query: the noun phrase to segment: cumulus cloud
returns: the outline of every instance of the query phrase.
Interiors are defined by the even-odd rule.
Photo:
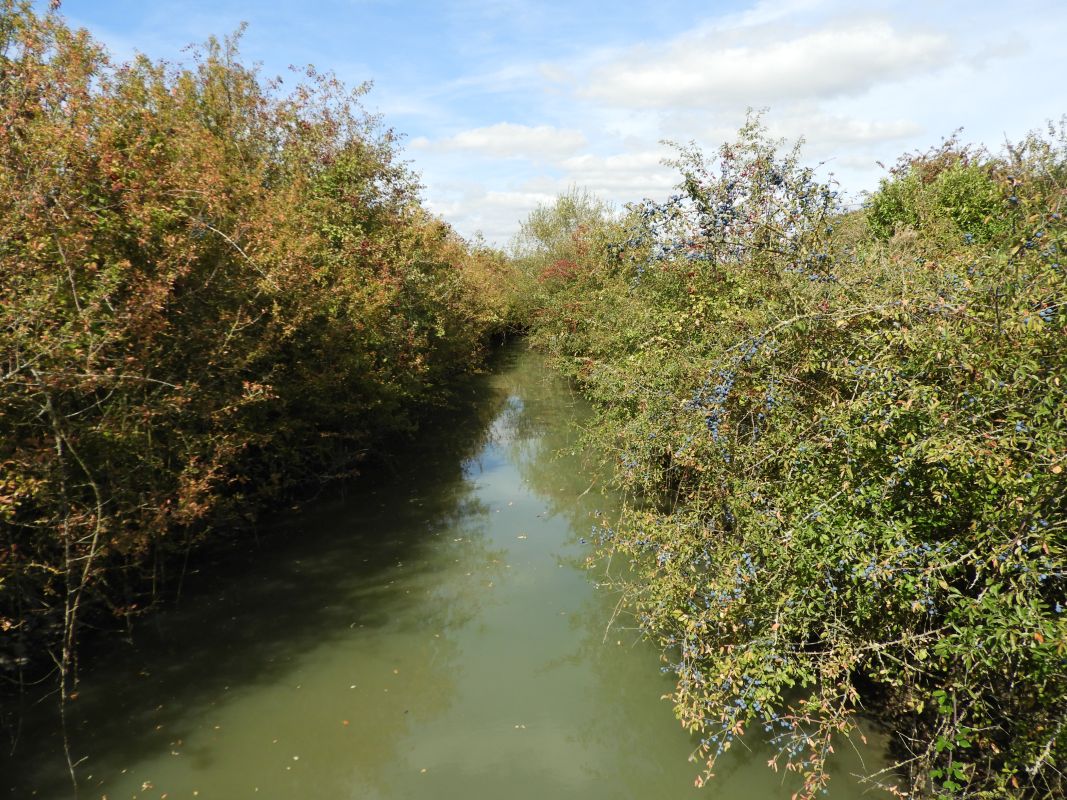
[[[770,134],[790,140],[805,139],[805,151],[809,156],[822,157],[890,142],[910,139],[922,133],[924,128],[914,121],[906,119],[882,120],[861,118],[837,114],[826,113],[814,108],[797,107],[787,109],[782,113],[772,113],[766,118]]]
[[[524,158],[532,160],[553,160],[568,156],[586,147],[587,139],[581,131],[544,125],[530,126],[501,122],[493,125],[465,130],[447,138],[432,140],[422,137],[412,140],[412,148],[440,151],[468,151],[501,158]]]
[[[589,154],[578,155],[564,160],[559,165],[564,174],[555,182],[557,190],[573,185],[586,187],[599,195],[609,198],[623,198],[627,200],[637,200],[646,195],[666,193],[678,182],[673,170],[661,163],[668,154],[663,148],[604,156]]]
[[[435,207],[465,233],[481,229],[490,241],[505,244],[528,211],[577,185],[618,206],[645,197],[662,198],[672,193],[679,179],[675,169],[662,163],[672,152],[658,140],[694,141],[709,154],[735,135],[749,108],[767,108],[763,120],[772,136],[791,142],[804,138],[802,158],[824,177],[835,176],[848,197],[875,187],[884,170],[878,165],[983,116],[986,104],[975,99],[991,92],[1030,118],[1056,103],[1055,76],[1062,73],[1063,51],[1054,44],[1053,24],[1035,26],[995,8],[974,9],[964,22],[943,6],[912,14],[885,2],[870,12],[844,0],[749,0],[738,11],[689,20],[688,30],[657,42],[637,36],[624,45],[590,49],[551,61],[537,61],[521,87],[522,103],[507,116],[529,124],[479,122],[457,135],[411,142],[421,150],[419,162],[468,184],[464,190],[446,194],[434,179],[426,182],[443,201]],[[1025,84],[1016,80],[1024,64],[1031,64]],[[997,27],[996,20],[1011,18],[1011,24]]]
[[[806,98],[821,99],[860,94],[880,83],[909,77],[950,64],[954,54],[950,40],[943,34],[899,30],[882,18],[853,21],[839,21],[821,28],[804,30],[754,28],[726,33],[714,30],[679,37],[660,50],[644,46],[625,52],[594,68],[580,94],[593,100],[625,107],[656,108],[696,107],[740,102],[755,105]]]
[[[426,206],[431,212],[447,219],[462,235],[471,236],[479,232],[490,242],[503,247],[517,231],[519,221],[540,205],[553,202],[557,193],[554,187],[535,187],[519,181],[514,187],[497,190],[488,189],[483,181],[446,181],[437,185],[434,195],[426,200]]]
[[[516,175],[499,190],[487,189],[484,183],[476,181],[461,183],[436,183],[433,195],[427,200],[430,210],[445,217],[466,236],[479,230],[492,244],[505,245],[516,233],[519,221],[526,218],[539,205],[551,204],[561,194],[576,186],[586,189],[603,200],[617,206],[646,197],[662,198],[670,194],[678,180],[673,170],[663,165],[662,160],[669,152],[664,147],[605,155],[580,154],[558,161],[551,173],[534,171],[521,178]]]

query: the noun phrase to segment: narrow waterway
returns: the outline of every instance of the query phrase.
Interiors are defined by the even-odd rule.
[[[471,411],[440,423],[406,464],[363,482],[360,490],[279,521],[252,552],[230,556],[187,577],[179,601],[136,628],[133,643],[114,643],[95,657],[69,710],[70,747],[81,777],[79,797],[316,800],[558,798],[789,798],[796,786],[764,766],[769,755],[758,746],[736,748],[708,788],[693,788],[692,742],[661,697],[671,686],[655,652],[625,622],[606,630],[616,599],[595,586],[596,573],[583,568],[593,513],[612,514],[613,500],[600,491],[573,440],[588,408],[535,355],[515,346],[483,382]],[[0,798],[70,798],[73,793],[62,752],[53,696],[27,710],[13,758],[7,739],[0,757]],[[863,791],[847,774],[861,769],[858,753],[849,752],[837,766],[830,797],[854,798]]]

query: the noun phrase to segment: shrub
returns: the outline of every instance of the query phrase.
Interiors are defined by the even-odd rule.
[[[297,88],[284,95],[240,62],[235,40],[207,42],[188,67],[172,67],[143,57],[116,66],[85,31],[73,31],[55,14],[36,16],[28,3],[2,0],[0,8],[0,374],[0,616],[8,664],[52,647],[69,690],[77,619],[89,603],[125,615],[146,602],[140,587],[161,578],[160,565],[204,538],[246,523],[261,506],[325,477],[352,474],[365,454],[389,434],[414,428],[420,408],[447,400],[451,377],[477,363],[485,335],[505,319],[505,296],[482,291],[489,254],[474,251],[420,207],[415,177],[396,158],[394,137],[358,105],[366,86],[352,90],[310,68]]]
[[[871,232],[880,239],[887,240],[896,232],[949,225],[952,235],[961,236],[969,243],[983,244],[994,240],[1001,241],[1012,232],[1013,207],[1019,201],[1013,190],[1016,179],[1005,170],[1003,164],[987,158],[983,160],[980,152],[962,147],[953,136],[936,149],[924,154],[907,156],[895,167],[890,178],[882,180],[879,190],[868,200],[867,214]]]
[[[680,152],[681,192],[666,202],[634,205],[613,268],[601,267],[595,289],[578,300],[568,287],[547,296],[536,336],[599,406],[599,422],[591,436],[608,453],[632,500],[620,520],[597,531],[606,552],[629,559],[634,577],[620,582],[642,626],[663,645],[667,670],[676,674],[675,711],[697,737],[706,780],[721,754],[749,730],[761,731],[780,751],[772,765],[800,773],[806,798],[825,787],[829,754],[857,733],[856,714],[879,716],[894,730],[895,770],[871,777],[896,792],[951,797],[1061,797],[1066,750],[1067,534],[1067,434],[1063,182],[1067,148],[1035,135],[1001,159],[946,157],[941,151],[916,159],[872,199],[864,217],[838,207],[834,190],[800,165],[795,151],[781,155],[755,119],[711,161],[691,145]]]

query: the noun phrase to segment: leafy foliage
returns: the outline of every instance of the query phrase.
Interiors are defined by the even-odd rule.
[[[612,209],[586,190],[575,188],[559,196],[554,204],[538,206],[524,222],[512,245],[512,259],[516,266],[515,293],[526,300],[518,309],[519,318],[525,321],[538,314],[555,292],[563,286],[570,285],[573,293],[581,295],[587,273],[603,260],[610,238]]]
[[[235,40],[209,41],[185,68],[141,58],[116,66],[85,31],[72,30],[55,14],[36,16],[27,2],[0,2],[0,424],[0,613],[6,664],[20,664],[52,643],[67,687],[79,610],[90,602],[123,616],[143,604],[142,583],[159,579],[168,556],[249,520],[256,508],[320,478],[351,474],[365,454],[387,435],[414,429],[420,408],[448,400],[451,377],[478,364],[486,335],[508,323],[508,299],[503,290],[485,291],[510,269],[502,255],[469,246],[420,207],[415,177],[395,156],[395,136],[359,108],[366,85],[351,90],[311,68],[287,95],[240,63]]]
[[[761,730],[780,750],[771,765],[802,774],[804,798],[825,788],[827,758],[857,731],[856,713],[878,715],[893,728],[897,766],[871,779],[900,795],[1059,797],[1067,790],[1062,769],[1067,760],[1067,478],[1067,342],[1064,203],[1067,154],[1062,127],[1029,138],[998,158],[951,146],[908,159],[860,212],[841,209],[834,190],[772,141],[755,118],[710,161],[694,146],[679,148],[680,192],[666,202],[633,205],[624,229],[579,282],[557,282],[544,298],[534,336],[599,405],[599,423],[591,435],[611,456],[632,501],[618,523],[596,531],[606,550],[634,565],[626,594],[643,626],[664,645],[666,668],[678,677],[673,699],[681,723],[699,736],[704,782],[721,754],[749,730]]]
[[[936,149],[924,154],[907,156],[894,168],[891,179],[883,179],[879,192],[870,199],[867,216],[871,232],[879,238],[887,239],[895,232],[943,224],[953,227],[970,242],[986,243],[1009,233],[1009,221],[1002,213],[1005,201],[1014,205],[1019,199],[1013,192],[1014,178],[1008,172],[996,173],[1003,166],[987,159],[983,163],[980,153],[960,145],[953,136]]]

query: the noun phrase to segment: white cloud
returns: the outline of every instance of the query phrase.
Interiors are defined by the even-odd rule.
[[[264,75],[287,74],[286,64],[312,61],[334,70],[351,85],[372,77],[376,88],[364,101],[369,110],[384,112],[386,124],[406,133],[403,154],[422,175],[427,203],[468,236],[480,228],[493,241],[505,243],[531,208],[576,185],[616,204],[671,193],[678,176],[659,162],[666,153],[657,140],[694,141],[709,155],[735,135],[748,107],[770,107],[764,119],[772,136],[807,140],[801,158],[807,163],[825,161],[849,194],[874,187],[882,172],[874,162],[893,163],[903,151],[923,150],[962,125],[965,139],[995,146],[1064,113],[1062,78],[1067,69],[1062,33],[1067,27],[1067,4],[1042,0],[1014,0],[1010,3],[939,0],[921,3],[892,0],[741,0],[732,3],[674,0],[653,10],[651,4],[616,4],[609,18],[588,2],[555,4],[556,13],[521,0],[466,0],[425,6],[415,17],[385,0],[330,3],[330,13],[300,13],[294,4],[250,4],[235,0],[165,0],[131,5],[100,0],[64,0],[65,11],[103,37],[122,59],[138,48],[154,56],[189,61],[184,44],[234,29],[242,17],[252,22],[242,47],[249,59],[264,61]]]
[[[556,194],[532,191],[488,191],[485,196],[486,201],[497,207],[502,207],[511,210],[518,209],[531,210],[540,204],[552,203],[555,198]]]
[[[877,167],[881,169],[878,159],[870,155],[847,155],[835,159],[835,164],[847,169],[870,171]]]
[[[516,234],[519,221],[524,219],[539,205],[552,203],[557,192],[523,188],[508,190],[486,190],[482,184],[444,185],[442,195],[448,195],[449,199],[431,200],[426,204],[432,212],[443,215],[463,235],[472,237],[476,231],[482,233],[489,242],[503,246]]]
[[[548,84],[565,85],[574,80],[574,76],[565,68],[556,64],[544,63],[538,65],[538,73]]]
[[[508,158],[524,158],[532,160],[552,160],[565,157],[582,149],[587,143],[586,137],[579,130],[559,128],[547,125],[529,126],[511,123],[498,123],[493,125],[466,130],[444,139],[432,140],[422,137],[412,140],[411,147],[418,149],[441,151],[471,151],[489,156]]]
[[[559,174],[533,176],[518,184],[515,189],[507,191],[490,191],[479,197],[467,197],[468,209],[463,224],[470,225],[475,222],[490,241],[505,242],[514,234],[518,221],[526,218],[537,206],[552,203],[556,197],[574,187],[582,187],[606,202],[618,206],[647,197],[663,198],[670,193],[677,182],[677,177],[672,169],[661,164],[666,152],[663,148],[603,156],[586,154],[566,159],[559,163]]]
[[[826,4],[825,0],[760,0],[750,8],[746,9],[735,15],[726,15],[715,23],[716,28],[746,27],[775,22],[783,18],[803,13],[809,13]]]
[[[986,94],[1021,119],[1040,121],[1056,103],[1055,78],[1064,59],[1055,43],[1052,17],[1047,26],[1028,25],[1031,14],[970,7],[964,17],[945,4],[914,14],[893,0],[879,0],[860,9],[845,0],[757,0],[736,12],[691,20],[687,31],[658,41],[639,36],[622,46],[589,47],[552,61],[520,56],[522,69],[505,59],[492,81],[477,73],[478,90],[493,93],[495,106],[509,96],[523,98],[503,114],[469,123],[461,133],[414,140],[433,206],[466,235],[480,229],[490,241],[505,244],[531,209],[576,186],[617,206],[646,197],[662,199],[673,191],[679,176],[661,162],[672,154],[658,140],[694,141],[710,156],[743,125],[747,107],[768,107],[764,120],[770,135],[791,142],[804,138],[802,160],[824,177],[834,175],[846,197],[874,188],[884,171],[876,162],[893,163],[900,153],[925,147],[959,126],[990,118],[1002,124],[1003,115],[989,116]],[[447,94],[474,89],[453,81]],[[1039,0],[1019,0],[1023,5],[1040,6]]]
[[[564,173],[555,183],[558,191],[572,185],[583,186],[602,196],[616,199],[637,200],[646,195],[663,193],[670,190],[677,181],[672,169],[663,165],[662,160],[670,154],[663,148],[605,156],[585,154],[561,161],[560,166]]]
[[[923,127],[914,121],[906,119],[884,120],[868,119],[824,112],[818,109],[800,106],[785,109],[784,113],[771,112],[766,119],[769,132],[773,135],[793,141],[803,138],[805,142],[805,152],[810,156],[821,158],[884,143],[910,139],[923,133]]]
[[[950,62],[954,50],[946,35],[916,31],[901,31],[882,18],[856,21],[839,21],[816,30],[803,30],[759,27],[736,29],[729,33],[713,29],[677,38],[659,50],[643,44],[594,68],[580,94],[590,99],[626,107],[660,108],[695,107],[741,102],[752,105],[805,98],[827,98],[860,94],[876,85],[936,69]]]

